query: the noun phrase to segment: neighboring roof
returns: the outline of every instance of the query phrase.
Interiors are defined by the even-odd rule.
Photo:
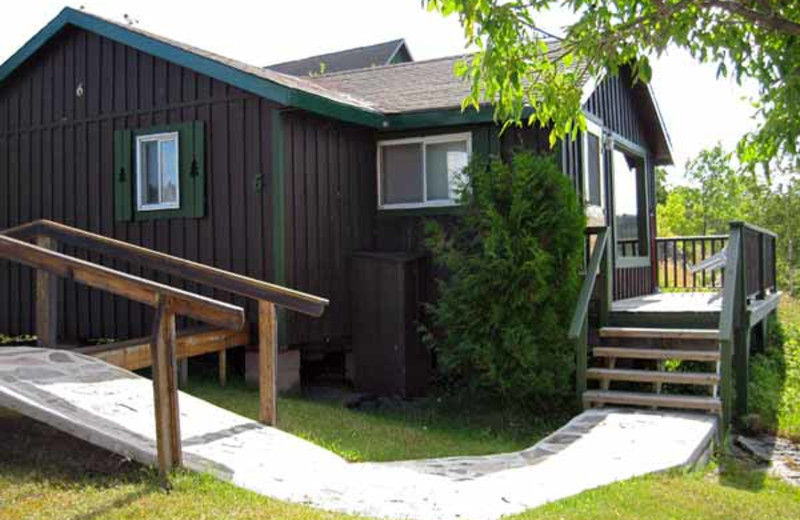
[[[397,39],[386,42],[324,54],[267,66],[266,68],[279,72],[296,76],[308,76],[322,73],[326,74],[406,62],[413,61],[404,39]]]
[[[456,77],[454,73],[454,65],[465,56],[450,57],[329,74],[308,78],[314,83],[324,88],[358,96],[386,114],[446,108],[460,107],[462,101],[470,92],[470,84]]]

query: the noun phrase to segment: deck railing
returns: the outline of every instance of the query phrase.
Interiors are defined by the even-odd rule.
[[[23,264],[36,269],[36,332],[39,345],[53,347],[58,344],[57,276],[148,305],[156,310],[150,349],[153,376],[159,473],[165,487],[168,470],[182,464],[182,456],[176,375],[176,316],[181,315],[226,328],[237,330],[245,325],[244,309],[239,307],[56,252],[61,244],[87,250],[218,289],[258,300],[260,421],[272,425],[276,424],[277,305],[313,316],[320,316],[329,302],[325,299],[134,245],[47,220],[39,220],[0,232],[0,258]],[[34,245],[24,240],[36,241]]]
[[[767,316],[777,305],[777,286],[775,276],[775,257],[776,233],[744,222],[731,222],[725,270],[727,279],[723,292],[722,308],[719,321],[720,359],[720,395],[723,405],[723,424],[727,426],[734,414],[741,416],[747,413],[751,330],[758,325],[765,326]],[[752,305],[762,299],[761,306]],[[762,342],[767,334],[763,329]]]
[[[590,302],[599,276],[601,281],[600,292],[600,323],[606,323],[612,299],[611,288],[612,272],[609,251],[610,245],[608,227],[587,228],[586,252],[588,257],[585,275],[578,298],[568,334],[568,338],[575,343],[576,357],[576,388],[579,405],[582,401],[582,396],[586,389],[586,380],[588,352],[588,319]]]
[[[657,284],[663,290],[695,291],[702,290],[715,290],[724,287],[724,271],[717,269],[702,269],[692,273],[692,267],[720,252],[725,248],[728,241],[728,235],[706,235],[704,236],[690,236],[662,237],[656,238]]]

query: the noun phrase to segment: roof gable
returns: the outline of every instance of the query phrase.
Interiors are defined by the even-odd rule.
[[[328,90],[304,79],[249,65],[141,30],[66,7],[61,13],[36,34],[19,50],[0,66],[0,84],[67,25],[78,27],[171,62],[191,69],[283,105],[301,108],[320,115],[373,127],[382,127],[385,117],[367,103],[348,95]]]
[[[353,70],[413,61],[404,39],[398,39],[386,42],[314,56],[267,66],[266,68],[279,72],[296,76],[309,76]]]
[[[306,78],[281,73],[271,69],[253,66],[142,30],[69,8],[65,9],[0,66],[0,84],[68,25],[83,29],[149,54],[195,71],[282,105],[302,109],[318,115],[379,129],[409,129],[493,121],[493,110],[489,107],[461,112],[461,102],[469,92],[469,85],[453,74],[453,63],[462,57],[443,58],[421,62],[407,62]],[[641,99],[647,124],[652,127],[664,146],[664,161],[672,161],[668,135],[651,90],[645,85],[640,85],[645,91]],[[399,44],[388,60],[411,58],[403,40],[394,40]]]

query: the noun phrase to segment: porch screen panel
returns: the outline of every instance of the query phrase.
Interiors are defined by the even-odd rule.
[[[382,181],[381,192],[382,204],[419,203],[424,201],[422,176],[423,170],[423,159],[421,142],[409,144],[395,145],[383,147],[381,160],[382,166]]]
[[[645,167],[643,158],[615,149],[613,155],[614,199],[615,231],[618,255],[624,257],[647,256],[647,228],[645,202]]]
[[[601,183],[600,162],[601,158],[600,149],[600,141],[598,136],[591,133],[587,133],[586,139],[587,149],[587,155],[588,195],[587,202],[592,205],[598,206],[602,206],[601,193]]]

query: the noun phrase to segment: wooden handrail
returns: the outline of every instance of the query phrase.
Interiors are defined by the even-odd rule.
[[[600,265],[607,249],[608,233],[608,228],[602,228],[598,231],[595,245],[579,295],[568,334],[569,339],[576,339],[580,336],[583,325],[586,319],[591,298],[600,269]]]
[[[89,250],[102,255],[138,263],[150,269],[156,270],[191,281],[261,301],[267,301],[291,310],[316,317],[321,316],[329,303],[327,299],[319,297],[188,260],[86,231],[48,220],[39,220],[6,230],[3,234],[28,239],[42,235],[50,237],[64,244]]]
[[[328,304],[328,300],[102,236],[47,220],[38,220],[0,232],[0,258],[20,263],[36,269],[37,341],[38,345],[52,347],[57,344],[58,288],[55,277],[61,277],[148,305],[156,310],[149,350],[153,377],[159,474],[164,486],[168,487],[167,476],[170,469],[181,464],[182,457],[176,374],[177,345],[176,316],[181,315],[230,329],[240,330],[246,322],[242,308],[57,252],[59,242],[99,254],[141,264],[145,267],[257,300],[259,312],[259,365],[260,421],[275,426],[277,418],[276,408],[277,324],[276,305],[314,316],[320,316]],[[36,240],[36,246],[21,239]]]
[[[729,224],[732,226],[739,226],[753,231],[762,234],[777,238],[777,233],[767,229],[748,222],[742,221],[734,221]]]
[[[723,288],[722,305],[719,322],[719,336],[721,341],[731,341],[733,337],[733,333],[735,321],[735,313],[736,291],[741,289],[739,279],[741,231],[737,228],[732,228],[729,237],[728,250],[725,269],[728,282]]]
[[[83,260],[75,258],[7,236],[0,235],[0,257],[12,261],[64,278],[154,307],[158,305],[159,299],[168,298],[175,313],[193,318],[208,323],[236,330],[241,329],[245,321],[244,312],[242,308],[148,280]]]
[[[714,235],[692,235],[678,236],[660,237],[656,237],[656,241],[680,241],[687,240],[685,241],[694,240],[716,240],[727,239],[729,235],[723,235],[718,234]]]

